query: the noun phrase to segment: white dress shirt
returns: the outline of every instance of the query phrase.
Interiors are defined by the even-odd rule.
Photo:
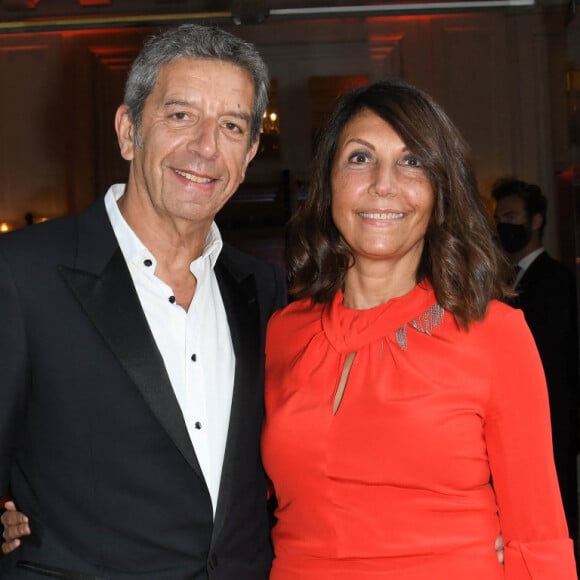
[[[105,206],[115,234],[129,270],[147,320],[163,360],[174,391],[178,401],[210,494],[215,515],[231,408],[235,367],[235,358],[227,317],[214,271],[214,267],[223,244],[217,225],[213,223],[207,237],[202,255],[191,263],[190,269],[197,282],[195,293],[191,305],[187,311],[177,304],[171,288],[155,275],[156,259],[127,224],[116,203],[125,191],[125,184],[114,184],[105,195]]]

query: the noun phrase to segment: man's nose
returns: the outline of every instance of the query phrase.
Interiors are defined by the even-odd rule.
[[[218,149],[218,127],[216,122],[210,119],[206,119],[199,122],[193,130],[188,144],[188,148],[205,157],[209,158],[214,157]]]

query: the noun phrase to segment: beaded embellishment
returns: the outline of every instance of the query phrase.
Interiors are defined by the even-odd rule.
[[[417,331],[430,335],[433,329],[438,328],[441,324],[446,310],[438,304],[435,304],[426,311],[414,319],[405,324],[394,332],[397,343],[402,350],[406,351],[408,346],[407,337],[408,329],[409,325]]]

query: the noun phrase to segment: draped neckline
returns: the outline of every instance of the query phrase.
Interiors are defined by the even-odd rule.
[[[368,344],[385,336],[394,336],[395,332],[431,308],[436,302],[435,294],[430,284],[426,281],[422,281],[406,294],[390,300],[385,303],[372,308],[359,310],[350,308],[344,305],[344,293],[340,290],[336,293],[332,301],[323,307],[322,316],[322,328],[327,338],[331,344],[338,352],[347,353],[358,350]]]

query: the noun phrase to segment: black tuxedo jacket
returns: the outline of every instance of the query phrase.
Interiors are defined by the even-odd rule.
[[[139,579],[162,580],[208,579],[231,580],[266,580],[271,562],[265,478],[258,452],[263,412],[263,366],[265,326],[270,314],[283,303],[283,283],[274,268],[225,245],[215,268],[228,319],[236,357],[235,382],[229,430],[216,515],[213,519],[210,497],[175,396],[101,200],[78,216],[59,219],[9,234],[0,238],[0,497],[8,492],[31,520],[33,533],[16,552],[0,561],[0,578]]]
[[[516,288],[519,294],[512,304],[522,309],[526,320],[534,337],[544,368],[547,382],[550,405],[555,461],[565,509],[571,534],[576,536],[577,524],[576,452],[578,391],[578,352],[576,294],[574,279],[570,271],[546,252],[542,252],[527,269]]]

